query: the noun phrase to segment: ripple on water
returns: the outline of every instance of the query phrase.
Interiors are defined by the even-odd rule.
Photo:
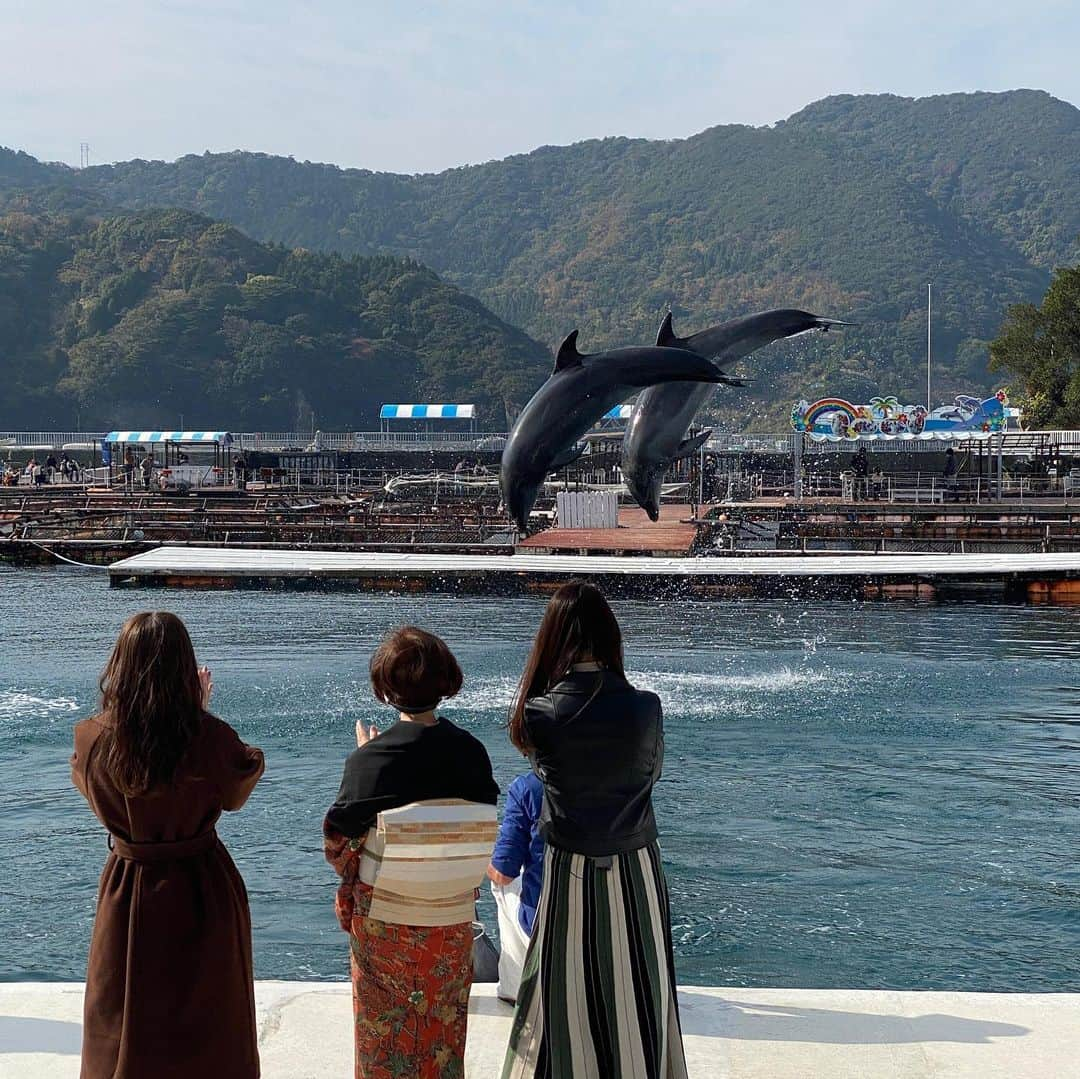
[[[1080,830],[1079,621],[1073,611],[1016,607],[655,601],[617,604],[631,681],[661,695],[666,720],[666,766],[656,800],[674,914],[679,981],[683,983],[1036,991],[1080,989],[1080,874],[1070,843]],[[244,811],[224,818],[220,828],[250,886],[258,977],[340,978],[346,971],[332,908],[334,884],[319,849],[322,812],[333,798],[356,719],[386,723],[391,717],[372,697],[365,666],[374,644],[393,625],[416,621],[445,635],[461,661],[466,684],[444,711],[486,742],[501,787],[526,767],[501,728],[544,603],[535,597],[494,602],[474,597],[274,593],[126,592],[74,571],[16,573],[0,566],[4,641],[35,641],[46,623],[55,648],[20,652],[17,664],[0,665],[0,760],[18,759],[0,790],[0,843],[11,861],[0,896],[0,977],[81,978],[104,846],[101,831],[69,784],[70,724],[95,701],[98,673],[123,618],[151,603],[177,611],[189,624],[200,658],[215,670],[215,708],[268,754],[269,769]],[[53,888],[40,888],[40,851],[59,844],[65,853],[51,863]]]

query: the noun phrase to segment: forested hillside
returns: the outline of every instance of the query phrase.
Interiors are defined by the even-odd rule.
[[[551,363],[547,350],[494,316],[479,303],[413,261],[387,256],[367,258],[314,253],[258,243],[228,225],[180,210],[104,213],[97,198],[54,187],[0,198],[0,428],[151,426],[234,426],[244,429],[372,428],[382,401],[477,401],[491,426],[505,426],[505,405],[525,400]]]
[[[879,391],[921,403],[924,383],[926,283],[934,282],[935,400],[1001,383],[988,370],[987,342],[996,335],[1008,304],[1039,299],[1055,266],[1080,261],[1080,110],[1038,91],[962,94],[914,100],[889,96],[828,98],[769,128],[723,126],[674,142],[616,138],[558,147],[433,175],[396,176],[244,153],[189,156],[172,163],[136,161],[78,171],[40,164],[20,154],[0,160],[0,183],[52,183],[128,207],[183,206],[229,222],[264,241],[351,254],[391,253],[416,258],[549,346],[578,326],[583,349],[650,340],[666,304],[674,305],[677,329],[686,334],[724,317],[770,306],[794,305],[859,323],[849,331],[769,349],[743,367],[756,381],[745,391],[725,391],[719,399],[732,426],[775,425],[797,397],[828,393],[862,398]]]

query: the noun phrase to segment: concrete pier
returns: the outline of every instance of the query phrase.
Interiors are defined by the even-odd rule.
[[[1080,1074],[1080,994],[1007,994],[683,987],[679,994],[690,1076],[696,1079],[1065,1079]],[[348,983],[259,982],[256,990],[263,1079],[341,1079],[352,1074],[351,1004]],[[74,1079],[78,1076],[83,986],[69,983],[0,983],[0,1079]],[[470,1005],[467,1075],[470,1079],[497,1079],[509,1031],[511,1008],[495,998],[492,985],[475,986]]]

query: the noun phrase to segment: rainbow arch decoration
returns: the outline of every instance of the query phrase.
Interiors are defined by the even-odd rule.
[[[814,425],[824,416],[828,414],[839,414],[846,417],[849,426],[855,422],[860,416],[860,408],[845,400],[837,398],[824,398],[809,405],[803,421],[806,425],[804,429],[813,429]]]
[[[811,403],[802,401],[793,407],[791,414],[791,425],[796,431],[851,438],[877,432],[880,417],[875,414],[872,405],[857,405],[840,398],[824,398]]]

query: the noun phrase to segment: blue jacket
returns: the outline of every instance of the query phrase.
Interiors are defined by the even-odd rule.
[[[543,799],[543,785],[533,773],[517,777],[509,787],[502,821],[491,861],[496,870],[511,878],[522,875],[519,920],[525,932],[531,936],[542,884],[544,853],[544,840],[538,831]]]

